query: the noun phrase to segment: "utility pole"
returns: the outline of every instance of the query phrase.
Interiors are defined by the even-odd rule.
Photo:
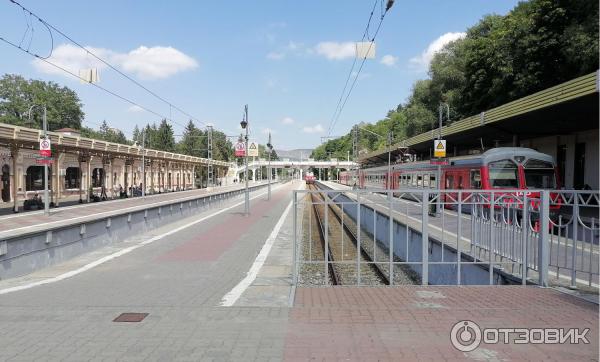
[[[267,200],[271,200],[271,179],[272,175],[271,164],[271,154],[273,147],[271,141],[271,134],[269,131],[268,144],[267,142],[268,154],[268,195]]]
[[[145,145],[146,131],[145,127],[142,133],[142,178],[143,180],[141,193],[142,191],[142,197],[145,198],[146,179],[145,168]]]
[[[211,126],[207,126],[208,139],[207,142],[207,157],[209,161],[208,162],[208,174],[207,187],[211,187],[213,184],[213,167],[212,162],[213,142],[213,127]]]
[[[48,177],[48,165],[45,159],[44,162],[44,215],[49,216],[49,202]],[[47,140],[47,109],[45,105],[41,106],[37,105],[32,105],[29,109],[28,115],[30,123],[32,122],[32,112],[35,107],[43,107],[43,138]],[[15,172],[16,174],[16,169]],[[16,199],[16,194],[15,197]]]
[[[353,150],[354,162],[357,163],[358,159],[358,126],[354,126],[353,133]],[[360,179],[358,174],[359,172],[359,168],[357,164],[356,171],[356,180],[353,186],[357,184],[360,185]]]
[[[49,202],[48,179],[48,165],[46,162],[44,165],[44,214],[49,217]],[[44,112],[43,113],[43,134],[45,139],[47,139],[47,109],[45,105],[43,107]]]
[[[441,212],[441,185],[442,179],[441,164],[441,160],[438,160],[437,171],[438,199],[437,197],[436,208],[437,212]],[[443,113],[445,107],[447,110],[447,120],[449,121],[450,116],[449,113],[449,105],[446,103],[440,103],[439,108],[439,127],[438,140],[442,140],[442,135]]]
[[[390,130],[388,133],[387,141],[388,153],[388,166],[387,189],[387,195],[388,200],[391,200],[392,196],[392,181],[393,179],[391,169],[391,148],[393,137],[393,132]]]
[[[244,110],[244,114],[243,119],[240,124],[243,130],[245,128],[245,215],[249,217],[250,211],[249,195],[248,182],[248,127],[248,105],[245,105]]]
[[[388,165],[387,176],[386,180],[387,180],[386,184],[387,196],[390,200],[393,194],[389,191],[392,189],[391,184],[392,179],[391,168],[391,153],[392,147],[393,133],[391,130],[387,132],[386,142],[388,154]],[[381,135],[366,128],[361,128],[362,130],[381,138],[385,137]],[[358,126],[357,128],[357,134],[358,132]]]

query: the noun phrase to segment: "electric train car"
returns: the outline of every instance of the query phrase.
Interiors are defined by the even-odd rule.
[[[308,184],[314,184],[316,178],[312,172],[309,172],[305,174],[304,179],[307,185]]]
[[[470,190],[533,189],[559,189],[558,176],[553,157],[528,148],[510,147],[502,147],[488,150],[482,154],[461,157],[449,158],[447,164],[441,166],[441,188],[451,190]],[[428,161],[416,162],[392,165],[391,189],[395,190],[404,189],[408,190],[428,188],[437,189],[438,166]],[[386,189],[388,185],[388,166],[384,166],[359,170],[340,172],[340,183],[350,186],[369,189]],[[449,201],[456,200],[457,195],[445,194],[444,198]],[[531,193],[531,197],[539,197]],[[463,198],[468,195],[465,191]]]

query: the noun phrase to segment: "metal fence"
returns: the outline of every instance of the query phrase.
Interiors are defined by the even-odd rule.
[[[529,190],[504,190],[492,191],[470,190],[430,190],[414,189],[388,192],[379,190],[320,190],[294,191],[294,219],[296,224],[294,235],[294,282],[300,284],[392,285],[399,284],[496,284],[537,283],[544,286],[551,284],[598,289],[599,261],[599,191]]]

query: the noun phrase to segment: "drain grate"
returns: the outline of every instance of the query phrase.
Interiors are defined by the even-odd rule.
[[[141,322],[147,315],[148,317],[148,313],[122,313],[112,321],[115,322]]]

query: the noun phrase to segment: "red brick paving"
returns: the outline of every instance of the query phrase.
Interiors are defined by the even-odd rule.
[[[264,202],[255,202],[252,206],[250,216],[247,217],[239,213],[231,214],[225,218],[218,224],[210,228],[203,233],[188,240],[158,258],[159,261],[215,261],[251,228],[260,223],[263,217],[279,202],[289,194],[289,186],[272,193],[272,203]]]
[[[577,360],[598,360],[598,306],[552,290],[535,287],[507,286],[480,287],[474,286],[459,287],[415,287],[373,288],[363,287],[297,288],[295,302],[290,314],[290,321],[286,338],[285,360],[371,360],[375,361],[394,360],[462,360],[466,359],[483,360],[554,360],[558,361]],[[472,320],[482,328],[502,327],[507,328],[574,327],[591,329],[587,336],[591,344],[569,345],[550,345],[482,344],[473,352],[460,352],[451,345],[450,334],[453,325],[460,320]],[[443,298],[423,297],[418,291],[439,292]]]

